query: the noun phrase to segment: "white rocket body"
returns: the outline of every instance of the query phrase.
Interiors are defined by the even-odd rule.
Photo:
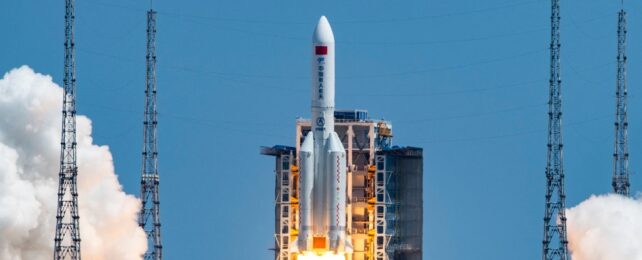
[[[325,17],[321,17],[313,35],[312,60],[311,130],[305,138],[300,149],[300,223],[298,240],[295,246],[299,252],[310,252],[331,251],[335,253],[343,253],[352,251],[346,237],[346,155],[345,150],[338,136],[334,130],[335,92],[335,65],[334,60],[335,54],[334,37],[328,21]]]

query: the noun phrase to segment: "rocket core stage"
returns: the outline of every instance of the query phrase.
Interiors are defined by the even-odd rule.
[[[293,249],[303,255],[316,254],[320,255],[330,253],[338,256],[353,251],[346,233],[346,152],[338,136],[334,130],[335,92],[335,50],[333,33],[327,18],[323,15],[319,21],[314,32],[312,42],[312,49],[311,128],[300,148],[300,207],[299,234]]]

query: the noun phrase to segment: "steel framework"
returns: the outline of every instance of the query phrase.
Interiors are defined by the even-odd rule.
[[[279,229],[275,236],[276,242],[278,247],[278,253],[277,260],[287,260],[291,259],[290,245],[291,235],[291,228],[296,227],[292,222],[291,214],[295,214],[296,207],[293,203],[292,185],[294,181],[294,174],[298,175],[298,168],[292,164],[292,152],[288,154],[283,154],[276,160],[280,162],[280,172],[277,172],[277,193],[276,202],[278,218],[279,222],[277,224]]]
[[[552,260],[557,259],[564,260],[568,259],[568,245],[566,229],[565,200],[565,196],[563,162],[562,117],[561,82],[560,69],[560,0],[552,0],[551,29],[550,60],[549,111],[547,158],[546,173],[546,184],[543,249],[542,260]]]
[[[374,260],[386,260],[390,259],[388,252],[388,247],[393,236],[394,228],[388,226],[388,207],[393,203],[388,193],[388,181],[390,180],[392,173],[386,166],[386,157],[382,155],[377,155],[375,161],[376,166],[374,180],[375,206],[374,219],[375,229]]]
[[[142,202],[142,208],[139,217],[139,226],[143,228],[147,234],[148,244],[148,250],[143,256],[145,260],[162,260],[162,254],[160,214],[158,159],[157,144],[157,125],[156,88],[156,12],[150,9],[147,13],[147,50],[146,61],[147,65],[146,82],[146,95],[144,117],[144,141],[142,155],[141,196]]]
[[[77,165],[76,118],[76,88],[75,65],[74,26],[75,15],[74,6],[74,0],[65,0],[65,9],[64,77],[63,81],[64,89],[62,117],[61,147],[60,164],[56,224],[54,252],[54,260],[77,260],[81,259],[80,248],[80,242],[78,204],[77,179],[78,170]]]
[[[616,113],[614,151],[614,165],[612,185],[615,193],[625,196],[629,196],[629,164],[628,141],[627,97],[626,66],[627,59],[626,54],[626,36],[627,32],[626,25],[626,13],[623,9],[619,12],[618,19],[618,29],[617,33],[618,41],[616,93]]]
[[[296,259],[296,255],[291,250],[291,243],[295,241],[298,235],[297,222],[299,218],[298,209],[297,189],[296,185],[298,182],[299,171],[295,161],[295,147],[279,146],[273,147],[262,147],[261,154],[268,155],[276,157],[275,178],[275,232],[274,236],[275,240],[275,247],[271,249],[275,251],[274,259],[279,260],[285,260]]]

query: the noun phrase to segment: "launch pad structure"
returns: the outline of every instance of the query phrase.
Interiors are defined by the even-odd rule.
[[[335,120],[335,130],[346,150],[347,160],[347,232],[352,240],[353,252],[346,259],[359,260],[378,260],[399,259],[418,260],[422,259],[423,198],[423,152],[421,148],[392,146],[392,131],[390,122],[372,120],[368,118],[368,112],[364,110],[339,110],[334,112]],[[291,249],[298,236],[299,206],[299,152],[304,138],[310,130],[310,119],[296,119],[295,147],[285,146],[262,147],[261,154],[275,156],[276,160],[275,177],[275,260],[296,260],[297,256]]]

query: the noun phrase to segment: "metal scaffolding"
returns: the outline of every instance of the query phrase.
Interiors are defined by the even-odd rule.
[[[564,260],[568,259],[565,206],[565,196],[563,162],[562,119],[561,81],[560,68],[560,0],[552,0],[551,29],[550,60],[549,112],[547,156],[546,175],[546,184],[543,249],[542,260],[553,260],[555,259]]]
[[[616,113],[615,128],[614,151],[613,157],[614,163],[612,186],[615,193],[625,196],[629,196],[629,163],[628,140],[627,97],[626,66],[627,61],[626,52],[626,36],[627,32],[626,25],[626,13],[623,8],[619,13],[618,18],[618,26],[617,35],[618,39],[617,56],[617,69],[616,92]]]
[[[62,130],[58,196],[54,252],[54,260],[77,260],[81,259],[78,205],[77,178],[78,171],[77,164],[76,119],[76,88],[75,65],[74,26],[75,17],[74,0],[65,0],[65,27],[64,60],[64,78],[63,80],[64,90],[62,116]]]
[[[374,260],[387,260],[391,259],[388,253],[388,246],[392,238],[395,234],[395,228],[388,226],[389,218],[389,212],[390,206],[394,203],[388,193],[389,189],[388,183],[391,179],[394,173],[386,167],[386,155],[377,155],[375,161],[374,190],[374,199],[375,197],[374,210],[375,235],[374,242]]]
[[[275,260],[288,260],[292,259],[290,249],[290,244],[296,237],[296,227],[295,223],[297,218],[298,207],[297,200],[293,195],[295,187],[294,183],[298,177],[298,168],[293,164],[294,156],[294,148],[285,146],[277,146],[269,148],[263,148],[260,154],[276,156],[275,177],[275,249]]]
[[[144,122],[144,139],[142,155],[141,192],[142,208],[139,217],[139,226],[145,230],[147,236],[148,244],[147,252],[143,256],[145,260],[162,260],[162,252],[160,214],[159,183],[157,140],[157,126],[156,85],[156,11],[150,9],[147,13],[147,50],[146,61],[147,65],[146,80]]]

